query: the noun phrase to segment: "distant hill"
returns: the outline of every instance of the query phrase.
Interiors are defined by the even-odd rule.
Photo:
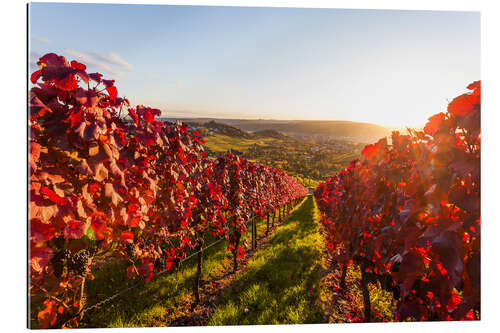
[[[238,120],[233,122],[227,122],[231,125],[251,132],[271,129],[291,135],[305,137],[325,137],[349,140],[360,142],[371,142],[385,136],[390,135],[391,129],[374,124],[344,121],[256,121]]]
[[[367,123],[344,121],[299,120],[256,120],[234,119],[193,118],[170,118],[167,120],[179,120],[189,123],[204,123],[215,120],[218,123],[222,122],[247,132],[260,132],[270,130],[283,133],[287,135],[302,137],[317,137],[346,140],[355,142],[370,143],[391,134],[391,129],[383,126]]]
[[[183,121],[187,124],[191,126],[202,127],[206,128],[217,133],[233,137],[243,138],[250,139],[252,135],[240,129],[226,124],[221,122],[216,122],[215,119],[207,122],[203,122]]]
[[[257,137],[263,137],[281,139],[293,139],[289,136],[278,131],[273,129],[264,129],[266,130],[261,130],[253,132],[252,134]]]

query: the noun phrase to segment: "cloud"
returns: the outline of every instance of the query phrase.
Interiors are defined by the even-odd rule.
[[[70,49],[65,49],[64,52],[71,56],[75,58],[86,65],[93,66],[103,71],[116,77],[117,78],[121,78],[126,74],[122,71],[116,70],[109,65],[100,61],[96,60],[93,56],[82,52]]]
[[[64,52],[74,57],[83,62],[90,64],[95,62],[92,58],[92,57],[82,52],[70,49],[65,49]]]
[[[50,40],[46,39],[47,38],[42,38],[35,36],[31,34],[29,34],[29,38],[30,38],[36,41],[47,44],[50,43]]]
[[[92,53],[92,55],[101,60],[120,67],[130,72],[133,68],[133,66],[129,63],[123,59],[121,57],[119,54],[111,52],[111,53],[107,54],[97,53]]]
[[[37,61],[41,58],[41,56],[38,52],[32,51],[31,51],[29,55],[29,64],[30,70],[34,70],[33,71],[38,69]]]

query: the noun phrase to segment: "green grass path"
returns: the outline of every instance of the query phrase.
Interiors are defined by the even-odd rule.
[[[193,259],[186,261],[181,268],[176,269],[124,294],[105,306],[86,315],[80,327],[139,327],[164,326],[168,324],[174,313],[189,312],[183,303],[189,303],[193,300],[192,291],[197,263],[195,256]],[[125,272],[127,264],[122,262],[115,262],[108,265],[99,271],[95,272],[96,279],[88,282],[86,286],[87,301],[90,306],[113,295],[117,292],[128,287],[133,281],[126,277]],[[213,277],[222,274],[228,267],[232,267],[232,255],[227,249],[228,241],[221,241],[204,252],[204,257],[202,273],[202,280],[209,283]],[[259,235],[264,235],[266,228],[266,222],[264,219],[257,221],[257,231]],[[251,232],[246,232],[242,238],[247,244],[251,244]],[[212,243],[214,239],[207,237],[206,244]]]
[[[278,229],[262,249],[250,260],[244,273],[233,283],[231,287],[222,297],[221,303],[216,307],[208,324],[213,325],[240,325],[311,323],[324,323],[323,314],[320,304],[320,293],[319,286],[321,277],[324,270],[322,266],[322,239],[319,233],[318,224],[319,215],[314,198],[310,194]]]
[[[237,275],[236,279],[222,296],[209,321],[208,325],[251,324],[314,323],[323,322],[319,301],[319,280],[323,271],[321,264],[322,239],[318,231],[319,214],[313,196],[307,196],[269,238],[262,249],[258,250],[249,262],[245,270]],[[192,302],[191,288],[196,270],[196,260],[188,260],[180,269],[159,277],[122,295],[115,300],[97,310],[89,312],[81,323],[81,327],[143,327],[168,325],[174,314],[191,313],[183,304]],[[125,288],[132,282],[124,274],[126,263],[115,262],[96,272],[94,281],[88,281],[86,291],[89,305],[106,298]],[[232,255],[226,250],[227,240],[208,249],[204,254],[204,261],[202,275],[204,281],[209,285],[213,277],[220,275],[232,265]],[[257,222],[258,235],[264,235],[266,227],[265,219]],[[249,245],[251,236],[248,231],[243,238]]]

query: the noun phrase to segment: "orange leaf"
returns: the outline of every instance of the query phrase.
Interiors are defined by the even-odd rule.
[[[54,324],[56,320],[57,314],[57,310],[56,303],[54,300],[46,299],[44,302],[45,308],[41,311],[38,314],[38,320],[41,325],[41,328],[47,328]]]

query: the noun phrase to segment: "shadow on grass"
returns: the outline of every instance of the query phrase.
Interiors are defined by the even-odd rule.
[[[183,306],[193,300],[192,289],[197,263],[196,256],[184,263],[180,268],[157,277],[151,281],[143,284],[120,296],[111,302],[98,309],[87,312],[80,326],[89,328],[108,327],[135,327],[166,326],[171,319],[180,313],[189,313],[189,307]],[[86,287],[87,305],[89,306],[109,297],[133,284],[132,280],[128,279],[125,273],[127,264],[123,262],[115,262],[107,265],[99,271],[94,273],[96,279],[88,282]],[[209,281],[215,276],[221,277],[227,266],[232,265],[231,253],[226,250],[228,242],[222,241],[204,251],[202,275],[202,280]],[[264,235],[266,227],[265,219],[257,221],[257,231],[260,236]],[[242,239],[250,243],[251,235],[247,231]],[[204,243],[209,244],[216,240],[209,236]]]
[[[193,284],[196,270],[196,257],[185,262],[179,269],[160,276],[127,292],[111,302],[98,309],[89,311],[85,316],[80,327],[132,327],[165,326],[169,314],[174,311],[179,311],[178,303],[191,297],[191,288]],[[125,271],[127,264],[122,262],[117,262],[110,264],[95,274],[95,280],[89,281],[86,289],[87,299],[87,305],[92,305],[116,293],[135,282],[127,278]],[[204,262],[202,276],[205,280],[213,273],[221,269],[220,264],[227,258],[227,241],[222,241],[206,250],[204,254]]]
[[[211,317],[208,325],[267,324],[318,323],[324,322],[319,299],[319,282],[322,270],[321,261],[321,252],[322,240],[318,232],[317,216],[317,210],[312,196],[308,196],[299,208],[295,210],[264,247],[249,263],[246,272],[233,284],[231,288],[223,297],[221,302]]]

